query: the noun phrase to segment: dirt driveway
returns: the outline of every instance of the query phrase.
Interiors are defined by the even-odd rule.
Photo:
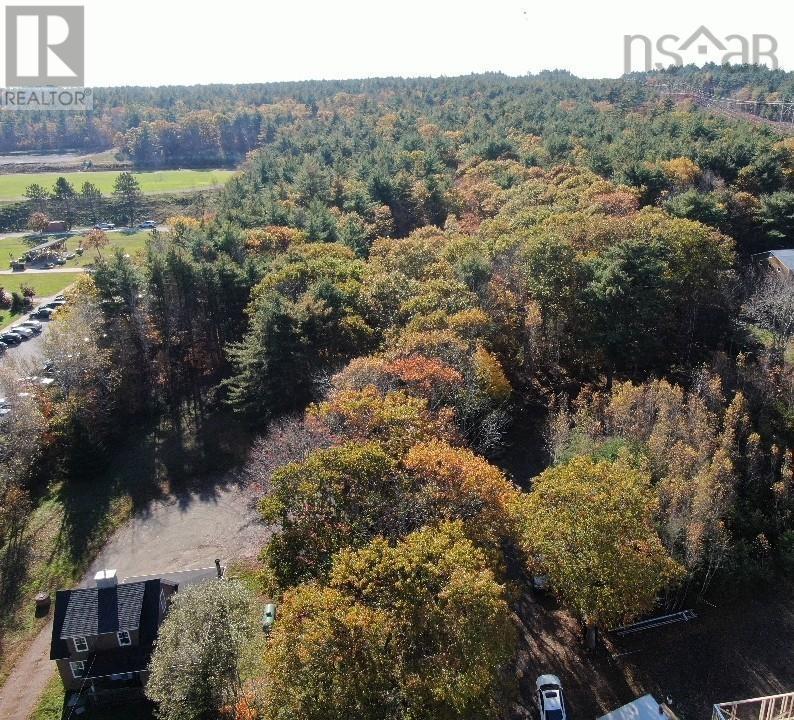
[[[268,530],[259,520],[251,497],[244,487],[234,484],[213,487],[199,492],[190,492],[153,503],[119,529],[94,562],[82,581],[85,586],[92,584],[95,571],[104,568],[115,568],[120,578],[139,576],[173,574],[178,579],[181,571],[212,567],[215,559],[220,558],[224,564],[231,560],[248,558],[256,555],[267,537]],[[34,640],[0,690],[0,720],[23,720],[30,715],[54,671],[54,665],[49,659],[50,624]],[[195,578],[201,574],[185,573],[182,578]]]

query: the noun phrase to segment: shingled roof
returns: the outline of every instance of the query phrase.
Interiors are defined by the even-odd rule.
[[[96,635],[124,630],[130,631],[138,629],[141,617],[141,610],[145,588],[145,581],[104,588],[93,588],[72,590],[69,594],[65,616],[60,636],[61,639]]]
[[[75,637],[88,637],[125,630],[139,630],[139,643],[144,646],[153,642],[157,634],[161,584],[172,585],[166,581],[156,579],[142,582],[128,583],[106,588],[89,588],[70,590],[60,590],[56,594],[50,658],[56,659],[69,657],[70,651],[66,640]]]

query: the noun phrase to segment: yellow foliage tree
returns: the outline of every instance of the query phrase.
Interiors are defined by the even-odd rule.
[[[546,573],[554,593],[590,628],[606,628],[628,621],[651,610],[660,591],[681,577],[682,569],[667,553],[653,525],[657,504],[648,476],[624,462],[595,461],[587,457],[577,457],[566,464],[548,469],[534,480],[532,492],[521,497],[517,505],[517,514],[523,530],[523,544],[535,572]]]
[[[701,174],[701,170],[695,162],[686,157],[679,157],[671,160],[662,162],[661,167],[670,180],[676,185],[680,187],[688,187],[697,183]]]
[[[512,388],[497,358],[480,345],[476,350],[474,356],[474,364],[476,375],[487,395],[495,401],[506,401],[512,393]]]

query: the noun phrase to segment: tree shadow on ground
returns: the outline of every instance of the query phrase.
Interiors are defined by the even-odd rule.
[[[14,615],[19,603],[19,589],[24,581],[32,549],[30,536],[23,535],[12,547],[5,546],[0,553],[0,628],[6,629],[15,620]],[[3,654],[3,639],[4,633],[0,631],[0,658]]]
[[[237,482],[240,475],[234,471],[245,461],[251,439],[250,432],[231,415],[220,414],[199,425],[183,422],[179,427],[166,423],[132,433],[118,447],[105,468],[100,472],[61,485],[57,495],[64,509],[57,546],[68,552],[76,568],[88,565],[116,527],[130,516],[145,516],[154,501],[175,495],[181,504],[188,504],[192,497],[211,498],[221,489]]]
[[[794,644],[794,598],[791,581],[782,581],[771,586],[737,591],[727,588],[710,593],[709,601],[696,599],[691,605],[699,615],[695,620],[633,635],[615,642],[624,672],[637,678],[647,690],[660,698],[671,697],[675,711],[686,718],[709,717],[713,704],[730,701],[794,691],[794,665],[791,661],[791,649]]]
[[[550,673],[559,676],[565,691],[571,717],[598,717],[636,698],[636,689],[632,687],[603,646],[593,651],[585,648],[580,624],[549,595],[531,592],[527,588],[514,607],[519,635],[518,668],[518,687],[520,702],[526,710],[534,707],[535,679],[542,674]]]

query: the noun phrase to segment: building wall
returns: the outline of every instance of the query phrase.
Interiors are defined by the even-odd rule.
[[[65,690],[79,691],[82,686],[82,679],[76,679],[73,677],[69,663],[70,659],[60,659],[55,661]]]
[[[121,647],[118,642],[117,634],[115,632],[92,636],[85,636],[89,649],[85,652],[76,652],[71,638],[66,642],[73,659],[83,659],[88,656],[91,652],[116,649]],[[138,645],[139,635],[138,630],[131,630],[129,633],[132,646]]]

